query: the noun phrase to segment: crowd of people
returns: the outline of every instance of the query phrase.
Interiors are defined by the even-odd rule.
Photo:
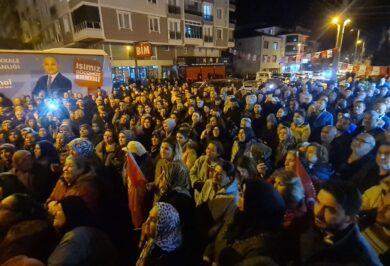
[[[196,86],[185,82],[152,80],[144,85],[130,83],[108,92],[101,90],[86,96],[70,92],[57,99],[45,97],[44,93],[11,99],[0,98],[0,265],[299,265],[389,265],[390,225],[390,81],[383,78],[380,82],[352,80],[342,86],[335,83],[323,84],[309,80],[299,80],[288,83],[267,83],[258,88],[215,87],[205,84]]]

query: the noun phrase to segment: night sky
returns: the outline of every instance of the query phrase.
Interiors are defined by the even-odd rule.
[[[242,0],[236,0],[237,5],[236,14],[238,27],[250,24],[260,24],[289,26],[300,25],[312,30],[313,34],[313,38],[320,41],[322,50],[334,47],[336,32],[336,26],[330,24],[330,19],[334,14],[338,14],[342,10],[344,5],[349,5],[345,13],[347,17],[352,18],[352,23],[346,31],[343,44],[346,50],[352,50],[356,36],[356,32],[349,32],[353,28],[360,28],[362,38],[366,39],[367,52],[372,52],[378,48],[381,39],[385,30],[390,28],[390,0],[346,0],[348,1],[338,0]]]

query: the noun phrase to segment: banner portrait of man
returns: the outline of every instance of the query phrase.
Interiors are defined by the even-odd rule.
[[[44,91],[46,96],[53,97],[62,97],[64,93],[72,89],[72,84],[71,80],[66,77],[59,72],[59,66],[57,60],[53,56],[49,56],[44,58],[42,65],[46,75],[40,77],[37,81],[35,86],[32,92],[33,95],[38,95],[40,91]]]

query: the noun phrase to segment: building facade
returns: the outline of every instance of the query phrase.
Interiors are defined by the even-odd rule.
[[[282,47],[282,37],[274,36],[262,33],[258,33],[260,35],[251,37],[236,39],[236,47],[238,56],[235,57],[234,62],[234,68],[235,72],[245,75],[253,76],[256,72],[261,71],[267,71],[271,72],[276,73],[280,72],[281,68],[280,60],[281,62],[283,48]]]
[[[235,9],[234,1],[224,0],[79,0],[52,0],[44,1],[28,0],[18,5],[18,12],[23,24],[31,25],[22,29],[26,36],[26,40],[30,40],[36,49],[44,49],[56,47],[75,47],[104,49],[111,58],[114,72],[119,79],[135,78],[137,72],[141,78],[152,77],[159,78],[180,75],[203,76],[205,71],[201,68],[208,69],[206,79],[213,71],[224,75],[224,65],[220,62],[221,52],[234,45],[233,35],[235,25],[229,20],[229,16]],[[134,45],[139,42],[149,42],[152,46],[152,56],[135,60]],[[34,32],[31,28],[35,24],[28,21],[36,21],[37,28],[36,33],[28,37],[28,32]],[[34,10],[26,17],[26,9]],[[137,65],[138,71],[134,71]]]

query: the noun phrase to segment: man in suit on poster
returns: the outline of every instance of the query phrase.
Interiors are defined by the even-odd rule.
[[[57,61],[54,57],[49,56],[44,59],[43,64],[43,68],[46,74],[46,75],[40,77],[37,82],[32,92],[32,95],[38,95],[41,90],[45,92],[46,97],[63,97],[64,93],[72,89],[72,82],[66,77],[60,73]]]

